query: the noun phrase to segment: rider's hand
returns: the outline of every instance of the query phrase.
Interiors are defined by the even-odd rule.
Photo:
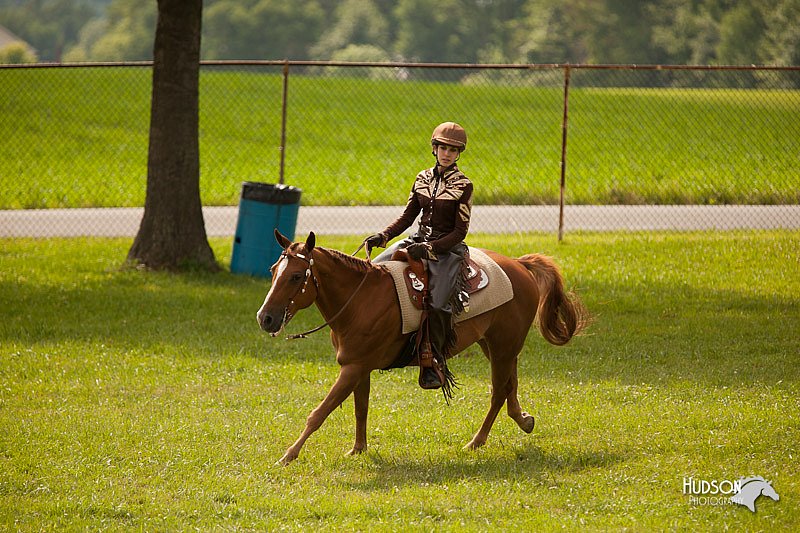
[[[431,257],[429,253],[431,249],[429,243],[413,243],[406,248],[408,255],[413,259],[427,259]]]
[[[386,243],[386,239],[384,235],[380,233],[369,236],[365,239],[366,247],[369,253],[373,248],[378,247],[385,247]]]

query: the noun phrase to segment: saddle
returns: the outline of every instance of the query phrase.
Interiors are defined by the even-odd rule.
[[[469,296],[469,310],[465,309],[463,313],[456,314],[454,318],[457,323],[489,311],[513,299],[513,288],[507,275],[499,265],[481,249],[469,247],[469,256],[473,261],[471,270],[480,274],[473,276],[469,285],[474,287],[475,292]],[[423,310],[418,307],[424,297],[423,291],[429,287],[427,278],[419,276],[425,271],[421,267],[415,275],[419,281],[417,285],[418,289],[408,288],[410,278],[406,271],[410,265],[406,262],[389,260],[377,265],[392,277],[402,317],[402,334],[408,334],[419,330]],[[412,299],[411,295],[416,296],[416,300]]]
[[[424,260],[415,260],[410,258],[405,250],[397,250],[391,260],[380,264],[393,279],[401,312],[403,334],[410,334],[409,340],[405,348],[393,363],[384,369],[407,367],[416,355],[415,350],[417,333],[421,325],[429,284],[427,269]],[[467,272],[466,292],[470,295],[469,306],[465,306],[464,312],[455,316],[456,323],[496,308],[513,298],[513,290],[510,280],[501,267],[480,249],[470,248],[470,253],[466,268]]]
[[[398,249],[392,256],[391,260],[403,262],[408,264],[403,273],[406,289],[413,305],[418,309],[423,310],[428,290],[428,271],[424,260],[411,258],[405,249]],[[489,283],[489,275],[471,258],[467,255],[465,278],[466,284],[464,289],[467,295],[471,295],[487,287]]]

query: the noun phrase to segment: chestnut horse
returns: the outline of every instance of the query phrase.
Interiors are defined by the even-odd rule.
[[[284,466],[297,458],[305,442],[323,423],[330,413],[352,393],[355,407],[355,443],[349,455],[361,453],[367,446],[367,420],[371,371],[391,366],[407,344],[409,335],[402,335],[401,313],[392,276],[384,269],[338,251],[315,246],[315,234],[310,233],[305,243],[293,243],[275,229],[275,236],[284,251],[272,270],[272,285],[256,317],[260,327],[275,337],[297,312],[315,303],[331,330],[331,339],[340,369],[337,379],[325,398],[309,415],[303,432],[278,462]],[[490,362],[492,389],[489,410],[480,428],[465,448],[476,449],[485,444],[491,428],[504,403],[510,416],[524,432],[531,433],[534,426],[534,417],[523,411],[517,397],[517,360],[534,319],[537,315],[540,332],[546,340],[555,345],[564,345],[586,325],[587,317],[584,307],[574,294],[565,292],[562,275],[550,257],[534,254],[512,259],[490,251],[485,251],[508,275],[513,287],[514,298],[492,311],[481,314],[457,324],[457,344],[452,351],[453,356],[477,342]]]

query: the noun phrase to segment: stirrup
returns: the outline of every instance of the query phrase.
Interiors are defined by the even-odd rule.
[[[444,374],[435,366],[430,367],[421,367],[418,383],[421,388],[427,390],[433,390],[441,388],[444,382]]]

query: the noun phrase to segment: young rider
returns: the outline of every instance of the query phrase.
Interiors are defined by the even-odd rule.
[[[446,359],[455,341],[453,327],[453,314],[462,308],[460,297],[463,284],[463,266],[468,252],[464,240],[468,231],[471,213],[473,186],[469,179],[455,165],[467,144],[467,134],[460,125],[453,122],[444,122],[435,128],[431,137],[432,152],[437,161],[433,167],[421,171],[416,177],[402,215],[382,231],[365,239],[368,248],[382,247],[412,225],[417,216],[422,213],[416,233],[391,247],[376,258],[376,262],[388,260],[398,248],[405,248],[413,259],[428,259],[429,285],[429,297],[427,319],[421,324],[418,356],[420,365],[419,385],[426,389],[435,389],[446,385]]]

